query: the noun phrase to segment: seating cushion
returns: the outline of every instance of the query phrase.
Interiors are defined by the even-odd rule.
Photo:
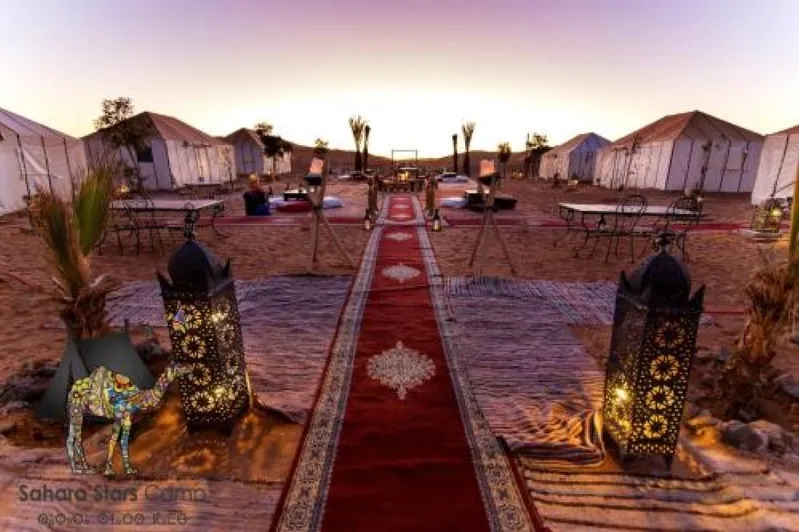
[[[307,212],[312,210],[312,204],[308,201],[299,200],[297,201],[293,201],[285,202],[276,206],[277,210],[281,212]]]
[[[327,209],[332,208],[339,208],[343,207],[343,203],[342,203],[341,199],[335,196],[325,196],[323,200],[323,208]]]
[[[445,197],[440,200],[440,207],[461,208],[465,206],[467,201],[465,197]]]

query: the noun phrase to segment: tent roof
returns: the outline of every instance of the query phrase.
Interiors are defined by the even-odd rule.
[[[761,141],[764,137],[757,133],[740,127],[700,111],[689,112],[666,116],[617,140],[610,145],[615,148],[626,147],[631,145],[635,137],[640,137],[641,143],[660,142],[680,139],[695,140],[725,139],[749,141]]]
[[[33,137],[37,138],[44,137],[55,137],[72,141],[77,140],[73,137],[65,134],[34,121],[1,108],[0,109],[0,126],[7,128],[23,138]]]
[[[555,147],[547,153],[552,153],[571,152],[587,141],[593,138],[596,139],[600,147],[611,143],[610,141],[592,132],[591,132],[578,135],[567,141]]]
[[[242,128],[224,137],[225,141],[231,144],[235,144],[242,141],[247,141],[249,140],[256,143],[259,146],[263,148],[263,144],[255,131],[251,129],[247,128]]]
[[[224,145],[228,142],[212,136],[176,118],[151,112],[142,112],[128,119],[134,121],[147,121],[154,129],[161,138],[165,140],[186,141],[197,144],[220,145]],[[83,138],[89,138],[102,133],[98,131]]]
[[[799,125],[796,125],[796,126],[783,130],[770,134],[773,135],[781,135],[785,134],[790,135],[795,134],[799,134]]]

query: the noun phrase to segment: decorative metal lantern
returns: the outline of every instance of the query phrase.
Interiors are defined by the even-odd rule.
[[[751,230],[763,233],[779,233],[781,224],[785,214],[785,210],[778,200],[774,198],[770,198],[763,204],[755,207],[751,224]]]
[[[169,280],[157,272],[175,361],[194,364],[194,372],[179,379],[180,392],[188,425],[193,428],[213,426],[231,428],[240,415],[248,409],[250,401],[250,387],[245,361],[234,280],[231,274],[229,259],[224,265],[205,245],[195,241],[193,231],[194,218],[187,216],[187,240],[171,257],[168,266]]]
[[[442,231],[442,223],[438,209],[436,209],[433,216],[432,221],[432,231],[434,232],[438,232]]]
[[[367,209],[365,215],[363,219],[363,229],[366,231],[371,231],[373,227],[369,209]]]
[[[670,468],[678,438],[692,362],[696,349],[696,335],[702,311],[704,285],[692,297],[690,275],[681,261],[667,253],[668,240],[660,237],[660,251],[645,260],[629,279],[621,272],[617,294],[610,351],[606,368],[603,413],[606,430],[617,443],[623,459],[633,456],[658,455],[664,457]]]

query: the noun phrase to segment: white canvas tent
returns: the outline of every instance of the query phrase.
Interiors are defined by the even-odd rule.
[[[86,167],[86,161],[81,141],[9,111],[0,108],[0,215],[23,209],[26,205],[24,196],[29,196],[41,191],[51,191],[65,198],[71,197],[74,176],[78,176]]]
[[[781,198],[792,197],[799,164],[799,125],[767,136],[764,143],[751,200],[753,205],[760,205],[770,197]]]
[[[128,119],[140,121],[151,132],[146,142],[148,149],[136,155],[144,187],[150,190],[167,190],[189,185],[230,182],[235,176],[235,164],[233,147],[225,141],[209,135],[175,118],[150,112],[144,112]],[[100,160],[110,151],[102,130],[83,137],[89,163]],[[125,164],[131,168],[134,164],[128,150],[121,147],[115,155]]]
[[[552,178],[556,174],[562,179],[569,179],[575,176],[581,181],[592,181],[594,176],[597,151],[602,147],[608,145],[610,141],[594,133],[585,133],[575,137],[545,153],[540,164],[539,175],[545,178]]]
[[[248,175],[253,173],[261,175],[272,173],[273,157],[267,156],[264,152],[264,146],[255,131],[246,128],[242,128],[225,137],[226,142],[234,146],[237,174]],[[286,174],[291,172],[292,153],[287,151],[277,158],[277,165],[274,170],[276,175]]]
[[[702,185],[703,191],[718,192],[752,192],[763,142],[763,136],[699,111],[666,116],[600,149],[598,153],[594,183],[607,187],[652,188],[666,190],[682,190]],[[632,149],[637,140],[638,146]]]

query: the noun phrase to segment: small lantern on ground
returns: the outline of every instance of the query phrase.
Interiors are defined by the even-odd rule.
[[[365,213],[365,215],[363,219],[363,229],[366,231],[371,231],[373,227],[369,209],[367,209]]]
[[[438,232],[442,231],[442,223],[438,208],[437,210],[436,208],[432,219],[432,231],[434,232]]]
[[[194,364],[193,373],[179,379],[180,392],[188,425],[192,428],[209,427],[232,428],[239,416],[248,409],[250,402],[250,386],[246,369],[234,280],[231,274],[229,261],[224,264],[204,245],[195,241],[193,229],[195,216],[187,216],[186,225],[187,240],[170,258],[168,266],[169,279],[157,272],[165,309],[173,356],[177,361]]]
[[[603,414],[606,430],[618,445],[622,458],[652,455],[663,456],[670,468],[677,443],[692,363],[696,350],[696,335],[702,311],[704,285],[692,297],[690,275],[681,261],[667,253],[668,240],[662,236],[658,242],[660,251],[648,258],[629,278],[622,271],[617,293],[610,352],[606,368]]]
[[[775,198],[770,198],[761,205],[755,207],[751,225],[751,230],[761,233],[769,233],[774,234],[779,233],[781,224],[785,214],[785,210],[779,201]]]

